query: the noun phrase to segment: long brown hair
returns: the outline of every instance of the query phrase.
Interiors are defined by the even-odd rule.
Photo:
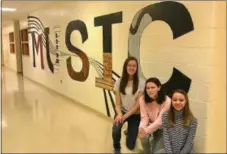
[[[138,62],[136,58],[134,57],[128,57],[125,61],[123,67],[122,76],[120,82],[120,92],[125,95],[126,94],[125,92],[125,88],[127,85],[129,77],[127,70],[127,66],[129,61],[133,60],[136,61],[137,68],[136,72],[133,77],[133,89],[132,93],[135,94],[138,88],[139,81],[138,72]]]
[[[183,109],[183,115],[184,119],[183,122],[183,126],[185,127],[189,126],[192,120],[196,119],[193,115],[190,109],[189,104],[189,99],[187,93],[185,91],[178,89],[179,90],[175,90],[172,94],[171,99],[172,100],[172,98],[175,93],[179,93],[183,95],[184,95],[186,102],[186,103]],[[174,109],[172,101],[171,100],[171,106],[169,111],[168,112],[168,125],[171,127],[175,125],[174,113]]]
[[[150,82],[154,83],[157,87],[160,87],[160,89],[158,93],[158,98],[157,96],[156,101],[158,104],[161,104],[166,100],[166,96],[162,88],[161,87],[162,85],[159,79],[155,77],[150,77],[152,78],[147,79],[145,84],[144,93],[144,99],[146,103],[152,103],[153,99],[151,98],[150,97],[147,92],[146,88],[148,83]]]

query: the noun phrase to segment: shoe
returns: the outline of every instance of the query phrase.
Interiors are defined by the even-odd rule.
[[[114,154],[121,154],[121,150],[119,149],[114,149]]]

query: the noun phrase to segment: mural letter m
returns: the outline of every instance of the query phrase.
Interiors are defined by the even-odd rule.
[[[40,54],[41,64],[41,68],[44,69],[43,53],[43,45],[42,38],[42,34],[38,34],[38,42],[36,39],[34,31],[32,34],[32,42],[33,56],[33,66],[36,67],[36,62],[35,51],[35,49],[38,56],[39,52],[39,46],[40,48]]]

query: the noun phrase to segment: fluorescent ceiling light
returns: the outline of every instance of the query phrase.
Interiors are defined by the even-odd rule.
[[[17,10],[14,8],[6,8],[2,7],[1,10],[3,11],[7,11],[12,12]]]

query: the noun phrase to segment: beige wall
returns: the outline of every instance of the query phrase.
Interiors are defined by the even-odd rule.
[[[214,13],[215,18],[214,19],[214,23],[213,27],[214,31],[213,45],[214,45],[213,51],[213,55],[212,60],[214,63],[212,70],[212,82],[211,86],[210,91],[212,97],[211,101],[208,106],[207,129],[207,143],[206,147],[207,147],[206,151],[212,153],[226,153],[226,97],[226,2],[215,2],[214,7],[215,12]]]
[[[171,77],[173,66],[192,79],[192,83],[189,93],[191,110],[198,119],[199,125],[195,141],[195,148],[196,152],[224,152],[226,143],[225,136],[225,126],[226,116],[224,116],[226,111],[225,100],[226,89],[224,88],[226,75],[225,58],[226,58],[225,51],[225,20],[223,22],[225,9],[224,2],[205,2],[180,2],[186,6],[190,13],[194,24],[194,31],[191,32],[175,40],[172,39],[172,34],[170,28],[164,22],[156,21],[148,26],[145,30],[141,39],[140,54],[140,59],[143,73],[146,77],[155,76],[159,77],[163,84]],[[50,38],[54,43],[53,26],[61,25],[60,40],[60,50],[69,54],[65,44],[65,30],[67,25],[70,21],[79,19],[85,22],[88,32],[88,39],[83,45],[81,42],[81,37],[77,32],[73,32],[71,40],[78,48],[82,50],[90,57],[102,63],[103,59],[102,46],[102,27],[94,27],[94,17],[121,11],[123,12],[123,22],[119,24],[114,24],[112,30],[112,42],[113,70],[121,75],[122,66],[124,61],[127,56],[129,30],[131,22],[135,14],[141,9],[146,6],[156,2],[144,2],[57,2],[30,14],[39,17],[46,27],[50,27]],[[40,64],[40,57],[36,55],[36,62],[37,66],[35,69],[32,64],[32,50],[30,50],[30,57],[23,56],[23,67],[24,75],[52,89],[100,112],[106,114],[104,98],[102,89],[95,87],[95,77],[99,77],[91,65],[89,75],[85,82],[78,82],[71,79],[67,73],[66,60],[68,56],[60,58],[60,62],[59,71],[53,75],[49,70],[47,64],[44,49],[44,58],[45,70],[42,70]],[[80,70],[81,66],[81,62],[79,58],[73,57],[72,62],[74,70]],[[7,50],[3,50],[9,55],[5,57],[11,62],[12,57]],[[52,61],[56,58],[51,55]],[[219,124],[217,123],[216,119],[220,119]],[[13,68],[11,63],[7,64]],[[30,49],[32,49],[31,42],[30,43]],[[112,108],[111,112],[113,116]],[[109,107],[111,108],[110,102]]]

